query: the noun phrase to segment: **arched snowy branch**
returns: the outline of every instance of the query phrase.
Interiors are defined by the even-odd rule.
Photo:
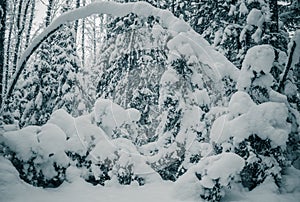
[[[160,23],[162,27],[166,29],[171,33],[172,37],[168,42],[167,46],[170,51],[169,58],[177,54],[188,56],[196,56],[201,63],[205,64],[210,68],[203,70],[216,82],[218,82],[220,78],[224,73],[226,68],[226,72],[236,72],[234,66],[222,55],[216,52],[201,36],[191,29],[191,27],[185,22],[175,17],[171,12],[156,8],[145,2],[122,3],[110,2],[95,2],[88,5],[65,13],[58,17],[41,33],[36,37],[34,39],[30,45],[24,52],[17,65],[17,69],[10,84],[6,97],[7,100],[11,96],[15,86],[21,73],[25,67],[26,63],[35,50],[39,47],[41,43],[47,39],[50,35],[56,31],[63,25],[70,22],[96,14],[106,14],[119,17],[122,17],[132,13],[142,17],[154,16],[160,18]]]

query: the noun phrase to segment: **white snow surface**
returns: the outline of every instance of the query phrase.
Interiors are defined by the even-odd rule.
[[[38,142],[37,135],[41,130],[41,128],[37,126],[29,126],[17,131],[10,131],[3,134],[3,140],[7,146],[11,148],[11,150],[15,151],[17,156],[25,161],[29,160],[34,152],[38,153]]]
[[[269,88],[272,84],[274,79],[272,75],[270,73],[275,57],[275,53],[273,47],[269,45],[258,45],[249,49],[242,64],[242,68],[240,72],[239,77],[237,81],[237,86],[238,90],[245,90],[250,87],[252,81],[251,81],[255,76],[255,74],[259,77],[254,80],[255,84]]]
[[[259,105],[252,104],[247,96],[242,97],[243,93],[237,92],[233,97],[233,101],[230,101],[231,110],[229,110],[229,114],[224,115],[220,117],[213,123],[210,136],[211,142],[222,143],[228,141],[232,136],[234,143],[239,143],[253,134],[257,135],[263,139],[270,139],[272,147],[280,146],[284,147],[288,138],[288,134],[290,133],[291,129],[291,125],[286,122],[288,115],[288,109],[284,103],[267,102]],[[237,97],[241,97],[241,103],[235,101]],[[245,107],[246,109],[242,111],[238,110],[238,108],[242,108]],[[233,106],[238,106],[235,108],[231,107]],[[236,118],[236,115],[241,115]],[[243,115],[241,113],[244,111]],[[246,110],[248,107],[248,111]],[[235,117],[234,119],[231,117]]]
[[[229,109],[231,117],[229,118],[235,118],[240,115],[245,113],[248,112],[251,107],[255,106],[255,104],[252,100],[249,94],[246,93],[241,91],[239,91],[232,95],[232,96],[229,103]]]
[[[198,198],[199,194],[203,188],[212,188],[216,185],[214,180],[219,179],[219,183],[223,186],[227,186],[231,178],[243,169],[245,163],[243,158],[242,158],[236,154],[232,153],[220,153],[222,154],[202,158],[197,164],[193,166],[183,175],[176,181],[175,189],[175,193],[178,195],[179,199],[184,200],[191,198],[195,200]],[[196,177],[196,173],[201,175],[201,181]]]
[[[177,183],[170,182],[152,183],[140,187],[136,186],[114,186],[110,187],[94,186],[85,182],[79,178],[75,178],[72,183],[64,182],[59,188],[51,189],[44,189],[31,186],[25,183],[20,179],[16,170],[8,160],[0,156],[0,202],[41,202],[39,201],[47,202],[83,202],[81,201],[90,202],[102,201],[119,202],[132,202],[136,201],[151,202],[155,201],[174,202],[178,202],[182,201],[189,202],[194,202],[199,201],[199,198],[195,199],[192,197],[184,197],[179,193],[186,191],[188,192],[197,191],[197,187],[202,185],[193,184],[193,183],[182,186],[178,186]],[[234,187],[226,193],[225,197],[222,201],[226,202],[228,201],[243,202],[266,201],[280,202],[287,201],[296,201],[300,198],[299,183],[296,179],[299,179],[300,175],[299,170],[291,169],[285,177],[289,179],[294,179],[294,182],[289,181],[289,192],[285,192],[284,194],[279,194],[277,190],[274,190],[274,183],[266,182],[256,188],[252,191],[248,192],[238,187]],[[194,176],[192,176],[196,183],[198,179]],[[178,188],[182,191],[177,193]]]
[[[101,124],[100,125],[109,137],[112,137],[112,132],[114,129],[122,127],[125,124],[134,124],[139,120],[141,115],[139,111],[135,109],[131,108],[127,109],[126,110],[119,105],[112,102],[112,100],[99,98],[96,102],[94,108],[94,117],[97,123]]]
[[[261,27],[264,20],[264,17],[261,11],[255,8],[253,8],[250,12],[247,17],[247,24],[252,25],[254,25],[258,27]]]
[[[255,46],[248,50],[242,65],[244,69],[245,68],[250,69],[257,72],[257,73],[261,72],[261,71],[265,73],[269,73],[273,65],[273,64],[275,57],[275,53],[273,47],[269,45],[258,45],[260,46]]]

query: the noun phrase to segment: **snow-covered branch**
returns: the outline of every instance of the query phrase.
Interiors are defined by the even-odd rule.
[[[191,27],[185,22],[177,18],[169,11],[156,8],[145,2],[122,3],[110,2],[99,2],[95,2],[88,5],[65,13],[58,17],[42,32],[34,38],[32,42],[24,52],[18,62],[16,70],[7,92],[6,99],[7,99],[11,96],[15,86],[21,73],[25,67],[26,63],[35,50],[39,47],[42,42],[46,40],[49,36],[60,28],[64,24],[96,14],[106,14],[118,17],[122,17],[132,13],[134,13],[140,17],[145,17],[154,16],[159,18],[161,26],[170,32],[173,38],[167,43],[173,45],[168,48],[172,47],[176,50],[169,51],[173,53],[182,51],[176,51],[183,45],[182,36],[189,38],[190,40],[184,43],[189,44],[194,49],[193,53],[183,53],[188,56],[192,54],[200,57],[198,58],[202,63],[207,64],[209,68],[211,68],[216,75],[219,75],[219,71],[225,68],[234,69],[234,66],[223,56],[215,51],[210,46],[208,42],[204,40],[201,36],[191,29]],[[197,46],[197,48],[193,47]]]

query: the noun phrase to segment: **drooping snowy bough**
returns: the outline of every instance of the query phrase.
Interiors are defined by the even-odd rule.
[[[206,40],[205,40],[197,33],[185,22],[175,17],[171,12],[156,8],[145,2],[138,2],[122,4],[123,3],[109,2],[104,2],[95,2],[88,5],[65,13],[58,17],[42,32],[36,37],[35,37],[30,45],[24,52],[17,64],[17,69],[14,75],[7,92],[6,99],[11,97],[13,91],[18,79],[25,67],[28,60],[33,53],[40,45],[44,41],[52,34],[58,30],[62,26],[70,22],[96,14],[106,14],[118,17],[122,17],[127,15],[133,13],[140,17],[147,17],[152,16],[160,18],[160,23],[163,28],[168,30],[171,34],[171,38],[168,42],[167,47],[169,50],[168,58],[171,60],[178,57],[179,55],[184,56],[189,59],[195,59],[202,62],[204,68],[203,70],[215,83],[219,83],[221,78],[222,77],[229,73],[235,77],[237,76],[236,69],[225,57],[213,49]]]

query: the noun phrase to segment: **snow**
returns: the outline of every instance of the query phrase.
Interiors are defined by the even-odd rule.
[[[245,6],[245,2],[243,2],[240,4],[239,11],[240,13],[244,15],[248,14],[249,12],[249,11],[246,5]]]
[[[202,185],[196,177],[195,175],[188,175],[191,179],[188,184],[180,185],[177,181],[176,183],[170,182],[151,183],[140,187],[134,186],[114,186],[110,187],[94,186],[85,182],[84,180],[74,177],[71,183],[67,182],[63,183],[59,188],[51,189],[44,189],[31,186],[23,182],[19,177],[17,172],[11,163],[3,157],[0,157],[0,201],[11,202],[21,202],[25,201],[38,202],[53,202],[51,201],[62,202],[68,201],[77,202],[91,202],[100,201],[123,202],[141,201],[146,202],[158,201],[171,202],[178,202],[182,201],[189,202],[194,202],[199,201],[198,195]],[[227,192],[223,200],[222,201],[246,202],[261,201],[266,201],[271,200],[275,202],[288,201],[297,201],[300,197],[299,191],[295,191],[300,188],[298,180],[300,176],[299,170],[290,169],[284,178],[284,182],[289,184],[289,189],[285,192],[280,194],[275,189],[273,182],[267,181],[250,192],[244,190],[239,187],[233,186],[231,190]],[[78,171],[73,169],[68,171],[69,175],[76,173]],[[189,195],[191,193],[195,193],[194,197]],[[205,183],[205,177],[204,179],[202,183]]]
[[[106,159],[110,159],[112,160],[117,159],[115,152],[118,149],[109,141],[99,141],[94,148],[90,153],[90,155],[93,161],[95,159],[97,161],[104,161]]]
[[[250,96],[246,93],[241,91],[239,91],[232,95],[232,96],[229,103],[229,107],[228,107],[230,112],[231,118],[235,118],[243,114],[248,112],[251,107],[255,106],[255,104],[252,100]]]
[[[161,78],[160,83],[163,87],[166,86],[166,87],[179,81],[179,77],[175,70],[170,68],[168,68],[163,74]]]
[[[260,10],[253,8],[250,12],[247,17],[247,24],[252,25],[254,25],[258,27],[261,27],[262,23],[263,14],[262,13]]]
[[[3,134],[3,140],[6,146],[8,146],[12,150],[16,152],[17,157],[24,160],[25,161],[27,161],[32,157],[33,153],[38,153],[38,142],[37,135],[41,130],[41,128],[37,126],[29,126],[17,131],[10,131]]]
[[[236,10],[236,6],[231,4],[230,7],[230,9],[228,15],[231,16],[233,15]]]
[[[251,69],[252,70],[257,72],[257,73],[261,72],[261,71],[265,73],[269,73],[273,65],[274,59],[275,59],[275,55],[273,47],[269,45],[258,45],[260,46],[255,46],[248,50],[242,65],[243,65],[243,68]]]
[[[237,81],[237,86],[238,90],[242,90],[243,91],[249,88],[251,84],[253,78],[256,77],[255,81],[257,85],[264,86],[268,88],[272,85],[273,81],[273,77],[270,73],[275,57],[275,55],[273,47],[269,45],[259,45],[253,47],[248,50],[244,60],[242,64],[242,68],[239,77]]]
[[[217,155],[205,157],[200,160],[197,164],[193,166],[183,175],[175,182],[175,186],[174,193],[180,200],[185,201],[190,199],[195,200],[199,200],[199,196],[203,189],[204,188],[212,188],[216,185],[215,180],[218,178],[221,186],[226,186],[229,184],[230,178],[235,176],[239,172],[243,169],[245,163],[243,158],[242,158],[236,154],[232,153],[222,153]],[[201,179],[196,178],[196,174],[201,175]]]
[[[196,89],[192,94],[190,97],[191,97],[193,102],[199,106],[209,106],[210,102],[210,100],[207,90],[203,89],[204,90],[200,90]]]
[[[227,186],[235,175],[242,170],[245,164],[243,158],[233,153],[224,153],[212,155],[213,151],[212,144],[196,142],[196,131],[201,131],[200,117],[204,114],[200,107],[211,103],[208,92],[204,89],[190,92],[189,98],[192,102],[190,106],[184,108],[182,128],[175,138],[170,131],[164,133],[159,141],[147,144],[138,149],[129,139],[123,138],[112,139],[113,131],[119,129],[126,133],[122,128],[125,124],[134,125],[141,117],[141,113],[137,110],[132,108],[126,109],[107,99],[98,99],[91,114],[74,118],[63,110],[58,110],[53,113],[49,121],[41,127],[35,126],[29,126],[17,131],[9,131],[0,136],[1,143],[13,150],[18,158],[25,161],[37,156],[34,162],[38,164],[46,179],[50,179],[57,175],[52,163],[57,163],[66,167],[69,162],[65,152],[70,151],[84,156],[89,149],[88,159],[92,161],[91,169],[96,179],[102,174],[97,163],[103,162],[107,159],[114,163],[112,171],[108,174],[113,179],[106,183],[109,187],[93,186],[80,179],[81,170],[71,165],[66,172],[66,181],[57,189],[43,189],[30,186],[21,181],[15,169],[9,161],[0,156],[0,201],[93,201],[198,201],[201,190],[215,188],[217,179],[222,188]],[[212,48],[203,38],[193,31],[187,23],[176,18],[169,11],[157,9],[144,2],[123,4],[112,2],[98,1],[81,8],[68,12],[59,17],[36,38],[21,57],[18,66],[18,70],[30,54],[49,33],[63,24],[95,14],[110,14],[116,16],[124,16],[132,12],[143,17],[154,15],[162,20],[155,33],[158,37],[165,28],[170,35],[167,46],[169,53],[168,57],[170,63],[180,55],[184,56],[190,64],[198,64],[194,72],[203,72],[218,86],[223,77],[230,76],[234,81],[238,81],[239,91],[232,96],[227,109],[221,107],[212,108],[208,115],[218,117],[212,126],[210,137],[212,143],[221,143],[225,149],[227,141],[233,141],[236,145],[251,135],[256,134],[263,139],[270,139],[272,147],[285,146],[288,136],[291,131],[291,125],[286,121],[288,118],[287,97],[270,90],[270,101],[256,106],[248,94],[241,91],[249,87],[256,73],[261,74],[259,78],[254,79],[255,84],[270,87],[273,81],[270,71],[273,65],[275,54],[273,48],[267,45],[255,46],[249,50],[243,63],[241,72],[224,57]],[[146,163],[176,149],[177,145],[173,144],[168,148],[164,148],[168,139],[174,139],[179,143],[186,143],[187,155],[198,154],[203,157],[197,164],[190,167],[188,171],[175,182],[163,182],[158,174]],[[223,201],[259,201],[263,200],[284,201],[295,201],[300,198],[299,182],[300,172],[292,168],[288,168],[282,182],[285,186],[284,194],[279,196],[277,188],[272,180],[267,180],[251,192],[232,190]],[[134,183],[129,186],[120,186],[115,175],[125,173],[127,168],[135,175],[145,179],[146,185],[139,187]],[[179,76],[174,69],[167,69],[163,75],[160,84],[176,96],[173,90],[180,80]],[[260,37],[261,31],[260,27],[265,17],[260,10],[252,9],[247,18],[247,23],[258,27],[252,38],[257,41]],[[204,86],[200,75],[195,73],[192,78],[192,83],[200,88]],[[140,154],[139,150],[148,155],[155,151],[162,148],[154,158],[144,156]],[[239,9],[242,14],[249,13],[243,1]],[[300,34],[298,30],[294,39],[297,45],[296,50],[300,44]],[[35,104],[40,107],[43,101],[42,94],[39,94]],[[297,50],[294,55],[295,61],[299,61],[300,54]],[[232,15],[237,8],[232,6],[230,10]],[[67,90],[69,86],[63,85],[63,91]],[[218,35],[215,44],[221,42]],[[228,114],[219,116],[229,110]],[[196,174],[202,175],[200,180]],[[228,28],[225,34],[230,34]],[[84,110],[84,105],[78,107]],[[178,155],[173,152],[174,158]]]
[[[136,109],[132,108],[128,108],[130,109],[126,109],[126,114],[127,112],[129,119],[127,119],[131,122],[135,122],[139,121],[141,117],[141,113]]]
[[[119,17],[125,16],[130,13],[134,13],[141,17],[147,17],[151,16],[158,17],[161,21],[161,25],[164,29],[168,30],[171,35],[171,38],[168,42],[167,47],[170,49],[168,58],[173,58],[172,54],[182,52],[189,58],[195,55],[203,64],[209,65],[202,67],[203,69],[215,83],[219,83],[224,74],[237,75],[238,69],[223,56],[212,48],[207,41],[194,31],[191,28],[187,23],[177,18],[169,11],[158,9],[145,2],[133,2],[124,4],[110,1],[97,1],[65,13],[58,17],[43,31],[33,39],[30,45],[24,52],[18,61],[16,73],[14,75],[12,81],[17,79],[21,72],[22,64],[27,61],[33,51],[39,46],[40,42],[46,39],[47,35],[64,24],[70,22],[96,14],[106,14]],[[11,82],[9,89],[13,87]],[[183,49],[182,47],[187,47]]]
[[[261,28],[257,28],[255,32],[251,37],[253,39],[255,43],[259,43],[261,40],[262,33],[262,29]]]
[[[259,105],[255,105],[249,108],[248,112],[245,113],[236,118],[229,120],[228,115],[224,115],[220,117],[213,123],[210,136],[212,142],[221,143],[227,141],[232,137],[235,144],[238,144],[251,135],[254,134],[258,135],[262,140],[267,138],[271,140],[271,146],[274,147],[280,146],[285,147],[286,142],[288,139],[288,135],[291,130],[291,125],[286,122],[288,115],[288,110],[285,104],[272,102],[268,102]]]
[[[112,137],[113,133],[113,129],[114,130],[120,127],[122,131],[122,132],[126,133],[126,131],[122,129],[121,127],[125,125],[125,124],[129,124],[133,125],[139,120],[141,115],[139,111],[135,109],[131,108],[127,109],[126,110],[119,105],[112,102],[112,100],[99,98],[96,101],[93,114],[94,114],[95,121],[100,124],[100,125],[109,137]]]
[[[62,131],[64,131],[68,139],[76,134],[76,129],[74,125],[74,118],[63,109],[59,109],[59,110],[54,111],[51,116],[48,122],[49,123],[57,125]]]
[[[65,144],[66,140],[66,136],[64,132],[57,126],[53,124],[49,123],[44,125],[41,127],[41,131],[37,136],[39,143],[44,150],[49,151],[56,153],[64,152]]]
[[[212,179],[217,179],[221,180],[219,181],[221,185],[227,185],[228,183],[229,177],[234,174],[236,174],[242,170],[245,164],[244,159],[236,154],[234,153],[226,153],[228,152],[211,157],[210,161],[206,168],[207,172],[207,176],[211,178]]]

